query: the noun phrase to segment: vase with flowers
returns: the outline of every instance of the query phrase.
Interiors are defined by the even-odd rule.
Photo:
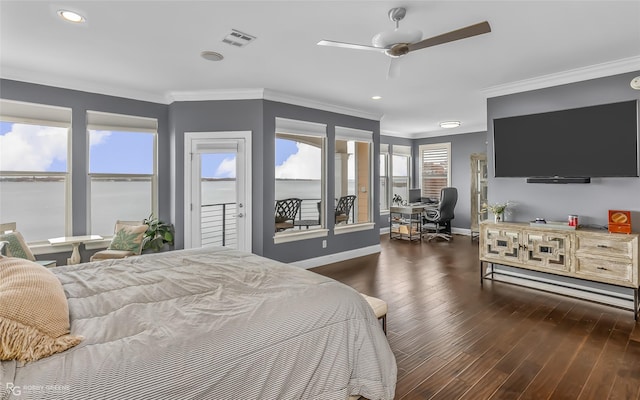
[[[482,208],[480,212],[483,213],[489,211],[494,215],[494,222],[500,222],[504,221],[504,216],[510,213],[509,207],[514,205],[514,203],[510,201],[502,203],[487,204],[487,203],[483,204]]]

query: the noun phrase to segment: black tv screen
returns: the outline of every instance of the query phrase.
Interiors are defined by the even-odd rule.
[[[638,111],[637,100],[624,102],[513,117],[493,119],[495,177],[637,177],[639,173],[638,158]]]

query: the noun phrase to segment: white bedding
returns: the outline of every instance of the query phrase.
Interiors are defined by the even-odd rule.
[[[71,350],[22,366],[14,362],[2,362],[0,370],[0,399],[244,399],[345,399],[351,395],[361,395],[369,399],[393,399],[396,380],[396,363],[379,323],[366,301],[354,290],[336,281],[305,270],[253,255],[216,247],[187,250],[61,267],[51,269],[61,281],[69,301],[72,334],[84,335],[85,340]]]

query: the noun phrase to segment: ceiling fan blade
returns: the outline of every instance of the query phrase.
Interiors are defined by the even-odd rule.
[[[375,51],[384,53],[387,49],[370,46],[340,42],[328,40],[322,40],[317,43],[317,45],[326,46],[338,47],[343,48],[363,50]]]
[[[395,78],[397,76],[397,72],[398,68],[397,64],[399,60],[396,58],[390,58],[390,61],[387,76],[387,80]]]
[[[436,36],[408,45],[410,52],[421,49],[458,40],[466,38],[491,32],[490,24],[486,21],[452,31]]]

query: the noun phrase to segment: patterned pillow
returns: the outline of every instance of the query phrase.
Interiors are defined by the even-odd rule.
[[[49,269],[34,262],[22,258],[0,257],[0,360],[17,360],[25,362],[34,361],[66,350],[78,344],[82,340],[81,336],[70,335],[70,326],[68,304],[63,288],[59,280]]]
[[[35,262],[35,257],[29,248],[26,244],[23,237],[19,232],[15,231],[0,235],[0,241],[4,241],[9,242],[3,249],[5,255],[9,257],[14,257],[27,259]]]
[[[147,225],[134,225],[116,224],[115,234],[107,250],[119,250],[130,251],[137,255],[141,254],[144,235],[148,227]]]

